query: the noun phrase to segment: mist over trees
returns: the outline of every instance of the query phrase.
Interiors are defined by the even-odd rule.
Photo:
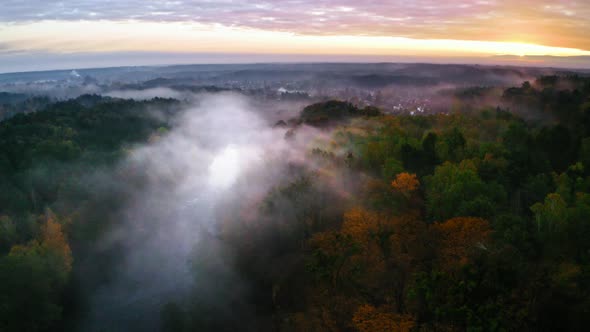
[[[280,113],[266,114],[256,98],[220,91],[175,99],[152,98],[119,99],[130,95],[86,95],[62,101],[45,98],[28,111],[16,111],[0,123],[0,331],[516,331],[585,330],[590,322],[590,78],[549,75],[508,88],[468,88],[454,91],[454,109],[432,114],[397,114],[340,100],[324,100]],[[0,95],[14,110],[23,110],[28,96]]]

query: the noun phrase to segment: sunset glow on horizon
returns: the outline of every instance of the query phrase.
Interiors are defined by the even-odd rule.
[[[590,55],[590,51],[573,48],[539,45],[515,41],[490,41],[443,39],[422,39],[388,36],[310,35],[246,28],[235,28],[216,25],[208,25],[170,22],[162,23],[131,21],[122,22],[110,21],[79,21],[75,22],[59,21],[43,21],[33,23],[4,26],[0,31],[0,40],[18,50],[26,49],[62,53],[86,52],[144,51],[195,52],[224,52],[282,54],[317,54],[402,55],[453,56],[478,55],[536,55],[569,56]]]
[[[270,1],[146,1],[132,0],[112,2],[71,0],[54,3],[24,3],[20,1],[9,1],[0,15],[0,59],[10,63],[18,63],[18,57],[32,54],[61,55],[92,54],[96,55],[123,52],[147,52],[191,54],[214,53],[237,54],[301,55],[396,56],[438,58],[467,57],[485,57],[501,55],[524,56],[590,56],[590,4],[573,1],[514,1],[508,4],[504,1],[444,1],[422,0],[415,3],[400,1],[379,1],[363,4],[347,0],[312,1],[308,0],[276,2]]]

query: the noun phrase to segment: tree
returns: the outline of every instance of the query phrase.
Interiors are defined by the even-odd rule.
[[[356,244],[352,240],[350,236],[342,234],[339,232],[329,231],[315,234],[308,242],[313,249],[313,253],[307,264],[307,268],[314,274],[317,279],[321,280],[328,281],[331,287],[337,287],[340,283],[346,266],[353,255],[357,254],[360,250]]]
[[[458,128],[454,127],[453,129],[446,132],[442,135],[442,141],[446,149],[448,160],[455,161],[461,159],[466,144],[466,140],[461,132]]]
[[[353,208],[345,213],[341,232],[346,235],[351,236],[355,242],[365,245],[371,241],[371,237],[375,236],[382,232],[386,226],[386,221],[380,216],[377,213],[360,208]]]
[[[486,220],[480,218],[468,217],[456,217],[441,223],[434,224],[434,229],[437,235],[438,249],[439,265],[443,270],[451,269],[465,265],[469,260],[472,253],[483,250],[488,250],[487,245],[491,232],[491,228]]]
[[[403,172],[403,166],[401,162],[394,158],[390,157],[384,161],[381,172],[382,176],[386,181],[390,181],[394,179],[399,173]]]
[[[436,150],[436,146],[438,137],[435,133],[429,132],[424,138],[422,142],[423,157],[425,166],[425,174],[431,174],[435,167],[438,163],[438,158]]]
[[[379,288],[386,267],[384,247],[391,232],[391,220],[378,213],[360,208],[353,208],[345,213],[344,220],[341,230],[341,234],[348,237],[358,250],[351,256],[346,268],[346,272],[348,275],[348,280],[367,289],[375,288]]]
[[[458,216],[466,216],[491,217],[498,209],[505,200],[505,193],[502,187],[493,183],[484,183],[478,175],[477,170],[474,163],[470,161],[464,161],[457,165],[447,162],[440,166],[436,167],[434,175],[425,178],[426,186],[426,207],[431,220],[443,220]]]
[[[397,175],[395,179],[391,184],[393,189],[399,192],[406,197],[408,197],[418,188],[420,183],[415,174],[411,174],[404,172]]]
[[[62,308],[59,303],[60,289],[62,282],[56,275],[45,256],[44,251],[37,242],[29,246],[26,251],[20,250],[0,259],[0,309],[0,330],[7,332],[34,332],[46,330],[61,319]]]
[[[16,228],[15,224],[11,217],[5,216],[0,216],[0,254],[1,254],[10,248],[15,242],[17,238]]]
[[[566,170],[567,167],[571,164],[574,151],[571,144],[572,140],[571,135],[568,128],[562,125],[557,125],[550,128],[542,128],[536,138],[536,144],[540,147],[547,159],[551,164],[553,171],[561,172]]]
[[[17,245],[13,246],[8,256],[0,259],[0,304],[0,331],[22,331],[29,332],[44,331],[60,320],[62,316],[61,295],[68,280],[72,265],[71,251],[60,224],[52,213],[48,212],[39,237],[26,245]]]
[[[367,304],[359,306],[352,319],[353,324],[357,331],[362,332],[387,332],[391,331],[402,332],[409,332],[415,327],[415,319],[410,315],[401,315],[393,313],[381,308],[375,308],[374,306]]]
[[[531,207],[531,211],[534,213],[537,231],[541,235],[559,231],[564,229],[567,217],[567,204],[560,195],[556,193],[548,194],[543,203],[536,203]]]
[[[408,213],[403,215],[391,218],[391,234],[388,241],[383,249],[385,253],[387,268],[384,279],[389,280],[390,293],[392,296],[392,302],[397,313],[406,313],[409,287],[414,283],[413,278],[414,274],[423,269],[430,262],[433,251],[431,233],[427,225],[423,220],[419,219],[417,214]]]
[[[161,315],[161,332],[181,332],[186,331],[187,327],[187,321],[186,314],[178,304],[174,303],[168,303],[162,308]]]
[[[586,172],[590,171],[590,137],[586,137],[581,141],[578,154],[579,155],[579,159],[582,163],[586,170]],[[590,125],[589,128],[590,130]]]

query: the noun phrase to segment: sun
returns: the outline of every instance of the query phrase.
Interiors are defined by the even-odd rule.
[[[220,152],[215,156],[209,167],[209,184],[213,187],[223,189],[229,188],[236,180],[240,171],[239,158],[239,149],[233,145],[228,145]]]

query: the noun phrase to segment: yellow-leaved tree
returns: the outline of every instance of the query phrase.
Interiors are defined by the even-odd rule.
[[[63,230],[62,225],[51,211],[48,211],[44,217],[44,222],[41,224],[39,237],[26,245],[16,245],[11,248],[10,255],[18,256],[37,255],[44,257],[47,262],[61,274],[66,275],[71,271],[73,258],[69,244]]]
[[[72,266],[72,256],[71,249],[65,235],[61,224],[57,221],[57,217],[52,213],[48,211],[45,224],[41,228],[41,246],[47,250],[60,257],[65,271],[70,273]]]

